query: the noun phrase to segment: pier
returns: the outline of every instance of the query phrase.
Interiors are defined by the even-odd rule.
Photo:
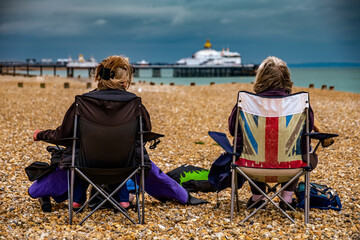
[[[248,76],[254,76],[258,65],[249,65],[227,66],[192,66],[168,64],[166,65],[140,65],[134,64],[135,72],[135,77],[140,77],[139,72],[143,69],[152,69],[152,77],[157,78],[161,78],[161,69],[173,69],[173,77],[181,78],[186,77],[225,77]],[[31,73],[33,71],[39,71],[39,75],[43,76],[43,69],[52,70],[55,77],[57,74],[57,70],[66,70],[66,75],[69,79],[74,77],[74,71],[78,69],[82,70],[87,69],[89,78],[97,66],[97,62],[86,62],[85,64],[71,63],[50,63],[27,61],[28,62],[11,61],[6,62],[0,62],[0,74],[12,75],[14,76],[18,75],[29,76],[37,76]]]
[[[39,71],[39,75],[42,76],[43,74],[43,70],[52,70],[55,77],[57,74],[57,70],[66,70],[67,74],[67,77],[71,78],[74,77],[74,70],[77,69],[83,69],[81,70],[88,69],[88,76],[90,77],[92,72],[95,70],[97,63],[83,65],[73,65],[70,63],[57,63],[49,62],[51,63],[43,62],[37,62],[29,61],[25,62],[15,61],[5,61],[0,63],[0,74],[5,75],[10,75],[17,76],[15,75],[30,76],[35,76],[37,75],[30,72],[35,71]]]
[[[252,66],[245,66],[241,65],[241,66],[200,66],[192,67],[194,66],[175,66],[174,68],[173,77],[225,77],[246,76],[253,76],[256,74],[256,70],[257,66],[256,65]]]

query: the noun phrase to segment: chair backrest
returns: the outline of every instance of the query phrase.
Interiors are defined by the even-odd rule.
[[[305,131],[305,127],[307,116],[306,110],[309,106],[309,100],[308,93],[302,92],[285,96],[278,96],[274,97],[257,95],[248,92],[240,91],[238,95],[238,121],[241,127],[243,139],[243,149],[236,164],[240,166],[252,168],[275,169],[290,169],[303,167],[308,164],[302,161],[301,139]]]
[[[132,167],[136,165],[135,148],[135,143],[138,132],[138,118],[140,113],[141,103],[141,98],[136,98],[133,100],[124,102],[102,100],[81,96],[77,96],[75,102],[77,121],[77,136],[79,139],[79,150],[75,165],[80,167],[95,168],[119,168]]]

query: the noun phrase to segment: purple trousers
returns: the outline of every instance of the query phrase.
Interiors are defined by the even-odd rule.
[[[176,200],[182,204],[186,204],[188,200],[189,195],[187,191],[180,185],[157,167],[156,164],[151,161],[151,165],[152,167],[148,174],[145,177],[145,191],[151,196],[158,200],[163,202],[167,201]],[[33,198],[46,197],[52,197],[55,201],[60,202],[64,201],[68,199],[68,181],[67,170],[62,170],[58,168],[56,171],[35,181],[29,188],[28,191],[29,195]],[[78,189],[74,189],[74,201],[76,198]]]

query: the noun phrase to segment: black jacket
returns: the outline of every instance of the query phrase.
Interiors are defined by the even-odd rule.
[[[62,124],[55,129],[54,130],[50,129],[42,131],[37,134],[37,140],[57,140],[72,137],[74,133],[75,101],[69,108],[66,113],[63,119]],[[96,102],[100,103],[107,100],[106,105],[110,109],[112,106],[112,101],[120,102],[124,102],[125,107],[127,102],[133,100],[138,97],[133,93],[123,90],[119,90],[109,89],[107,90],[95,90],[81,95],[91,98]],[[145,107],[141,104],[141,108],[139,115],[143,116],[143,131],[151,131],[151,125],[150,116],[148,112]],[[71,162],[72,144],[65,144],[66,149],[60,162],[60,167],[68,166]],[[119,114],[120,121],[128,116],[123,114]],[[147,155],[145,147],[145,162],[150,162]],[[140,141],[136,141],[136,147],[139,148],[140,146]],[[95,116],[97,110],[93,109]],[[138,148],[136,152],[140,152]],[[115,121],[118,119],[114,119],[114,123]]]

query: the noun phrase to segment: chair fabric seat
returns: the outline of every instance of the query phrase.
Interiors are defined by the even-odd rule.
[[[90,168],[78,167],[79,171],[80,170],[88,177],[94,182],[98,184],[116,184],[122,182],[132,173],[138,169],[138,167],[120,168]]]
[[[290,181],[294,176],[304,170],[302,169],[304,168],[290,168],[286,169],[272,168],[259,168],[245,167],[239,166],[240,169],[247,175],[252,179],[258,182],[275,183],[282,183]]]

